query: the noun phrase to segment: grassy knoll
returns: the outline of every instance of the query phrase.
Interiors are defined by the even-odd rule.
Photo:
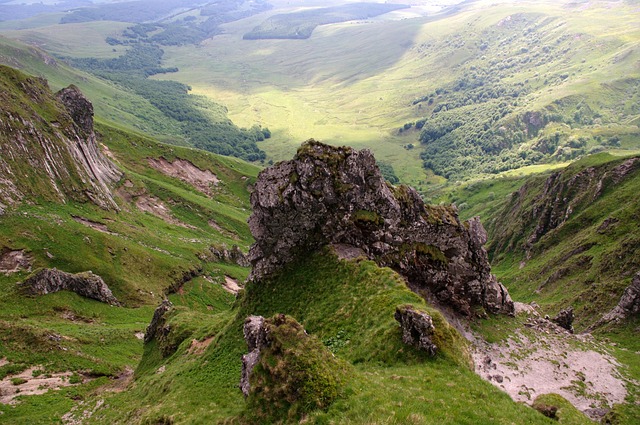
[[[303,324],[308,333],[322,341],[338,359],[350,363],[349,379],[341,388],[341,396],[326,409],[309,412],[305,419],[314,423],[466,423],[510,423],[524,420],[528,423],[550,423],[548,419],[528,407],[514,403],[504,394],[479,378],[470,370],[466,344],[458,333],[449,327],[439,314],[425,306],[421,299],[409,291],[395,273],[387,269],[380,269],[370,261],[352,262],[339,261],[330,253],[317,253],[287,268],[282,274],[267,281],[257,282],[247,288],[243,299],[226,313],[207,312],[197,324],[181,325],[192,327],[175,353],[163,360],[152,343],[148,345],[137,373],[136,384],[126,393],[108,397],[104,406],[96,410],[89,422],[154,423],[160,421],[176,423],[254,423],[251,409],[247,411],[237,384],[240,374],[240,355],[247,350],[242,337],[242,323],[248,314],[272,315],[283,311]],[[433,358],[402,344],[399,329],[393,318],[396,305],[409,302],[433,314],[440,354]],[[187,313],[179,309],[171,318],[176,324]],[[194,339],[209,344],[199,352]],[[162,394],[163,403],[156,403],[157,395]],[[88,407],[95,405],[96,399],[89,399]],[[224,316],[229,323],[222,326],[220,321]]]

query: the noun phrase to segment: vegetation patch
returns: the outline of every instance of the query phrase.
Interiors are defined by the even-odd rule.
[[[317,26],[354,20],[358,20],[370,18],[396,10],[411,7],[403,4],[373,3],[355,3],[324,8],[309,9],[291,13],[273,15],[251,31],[245,34],[243,38],[248,40],[263,39],[306,39],[310,37],[313,31]]]

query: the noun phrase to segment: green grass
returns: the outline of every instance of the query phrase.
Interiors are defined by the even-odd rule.
[[[425,306],[421,299],[407,289],[403,281],[389,269],[381,269],[370,261],[350,262],[339,261],[329,253],[316,253],[287,267],[281,275],[247,286],[244,299],[227,312],[200,314],[199,322],[175,353],[163,360],[154,342],[147,344],[135,384],[126,394],[110,396],[102,409],[98,409],[89,422],[94,423],[116,422],[141,423],[168,421],[175,423],[253,423],[237,386],[240,375],[240,355],[247,351],[242,336],[242,325],[246,316],[252,314],[271,316],[275,313],[284,313],[299,321],[313,338],[323,342],[340,361],[350,362],[348,378],[340,387],[340,397],[323,409],[309,411],[305,417],[313,423],[495,423],[552,423],[532,409],[512,402],[508,396],[474,374],[470,367],[466,344],[458,333],[449,327],[439,313]],[[441,350],[435,359],[401,343],[400,329],[393,318],[396,305],[408,303],[419,306],[432,314],[436,328],[436,342]],[[192,338],[204,341],[212,338],[209,346],[200,354],[193,354]],[[190,323],[188,310],[181,310],[171,319]],[[288,422],[288,412],[278,412],[282,416],[272,417]],[[220,326],[224,317],[228,321],[226,326]],[[162,403],[155,402],[160,395]],[[178,318],[186,314],[187,320]]]
[[[246,223],[249,213],[249,188],[260,169],[241,161],[191,149],[165,145],[146,137],[98,123],[98,143],[105,146],[125,175],[114,190],[126,197],[118,197],[119,212],[103,210],[88,202],[82,203],[69,199],[64,203],[56,203],[39,193],[30,193],[23,204],[4,211],[0,228],[0,248],[3,253],[7,250],[23,250],[33,259],[32,268],[54,267],[67,272],[92,271],[102,277],[124,307],[114,307],[64,291],[37,297],[26,297],[18,292],[16,283],[29,277],[28,271],[0,276],[0,359],[9,362],[0,368],[0,376],[7,377],[31,367],[37,367],[38,374],[71,371],[70,383],[79,382],[81,374],[113,377],[125,369],[136,367],[144,354],[140,335],[145,332],[157,304],[167,295],[174,301],[179,312],[169,323],[175,330],[173,343],[177,344],[191,335],[197,338],[215,334],[225,326],[235,299],[218,284],[191,276],[202,273],[219,282],[227,275],[240,279],[247,277],[248,269],[234,265],[208,262],[209,248],[237,245],[246,250],[252,240]],[[57,421],[81,400],[90,399],[101,392],[95,388],[108,382],[103,378],[90,383],[38,396],[21,397],[16,407],[0,405],[0,423],[49,423]],[[219,180],[210,198],[187,183],[150,168],[148,158],[162,158],[170,162],[181,159],[214,173]],[[134,201],[139,195],[152,196],[164,202],[175,221],[169,222],[137,208]],[[57,117],[45,103],[36,106],[48,120]],[[102,226],[107,232],[89,227],[74,219],[81,218]],[[31,183],[37,188],[45,183],[32,175]],[[217,226],[209,225],[213,218]]]

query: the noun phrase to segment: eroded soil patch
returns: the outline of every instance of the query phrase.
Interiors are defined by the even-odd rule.
[[[78,216],[71,216],[75,221],[83,225],[91,228],[100,232],[112,235],[117,235],[117,233],[109,231],[106,224],[100,223]]]
[[[82,378],[79,382],[71,383],[70,379],[73,374],[72,372],[54,373],[42,373],[37,376],[33,376],[35,371],[42,370],[42,367],[32,367],[20,373],[8,376],[0,382],[0,403],[5,404],[14,404],[18,401],[15,399],[19,396],[41,395],[51,390],[56,390],[65,387],[76,385],[87,381],[87,378]]]
[[[31,271],[32,257],[23,250],[9,250],[7,251],[0,251],[0,273],[11,274],[24,270]]]
[[[556,393],[560,395],[593,419],[599,419],[598,415],[617,403],[622,403],[627,393],[624,380],[618,372],[619,365],[613,357],[603,352],[602,348],[597,345],[589,335],[574,335],[547,320],[531,315],[523,328],[519,329],[505,341],[490,343],[479,340],[475,340],[473,355],[476,371],[479,375],[507,393],[516,401],[531,404],[536,397],[542,394]]]
[[[199,191],[209,196],[213,195],[212,187],[217,185],[219,181],[216,175],[209,170],[202,170],[194,165],[190,162],[182,159],[176,159],[172,162],[168,162],[166,159],[162,158],[157,159],[153,158],[148,158],[148,162],[150,166],[171,177],[177,178],[191,185]]]
[[[136,200],[136,205],[141,211],[150,213],[168,223],[171,224],[186,228],[195,229],[195,227],[184,223],[174,217],[168,207],[158,198],[148,195],[141,195]]]

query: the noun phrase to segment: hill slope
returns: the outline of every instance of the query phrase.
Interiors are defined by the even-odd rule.
[[[0,384],[2,391],[0,423],[52,423],[73,407],[76,399],[109,382],[123,387],[142,354],[142,336],[156,306],[165,295],[177,292],[189,308],[206,311],[228,309],[235,297],[223,286],[246,277],[248,270],[237,263],[246,264],[233,245],[246,250],[251,238],[246,224],[249,186],[259,170],[241,161],[194,150],[160,144],[150,139],[99,124],[94,132],[77,128],[68,111],[41,80],[2,66],[0,76],[4,95],[12,97],[0,106],[3,124],[0,139],[4,173],[22,171],[28,178],[7,178],[23,195],[3,199],[5,207],[0,218],[0,341]],[[17,285],[44,268],[85,275],[90,271],[102,278],[121,306],[115,307],[66,291],[39,296],[26,296]],[[92,180],[79,172],[85,170],[82,160],[66,151],[79,143],[93,143],[103,161],[117,168],[119,177],[107,183],[108,194],[116,207],[102,205],[102,198],[84,195]],[[46,171],[64,167],[71,177],[58,172],[54,183]],[[34,397],[29,394],[45,392],[48,387],[70,387]],[[42,152],[60,152],[43,160]],[[90,105],[84,104],[84,112],[90,112]]]

